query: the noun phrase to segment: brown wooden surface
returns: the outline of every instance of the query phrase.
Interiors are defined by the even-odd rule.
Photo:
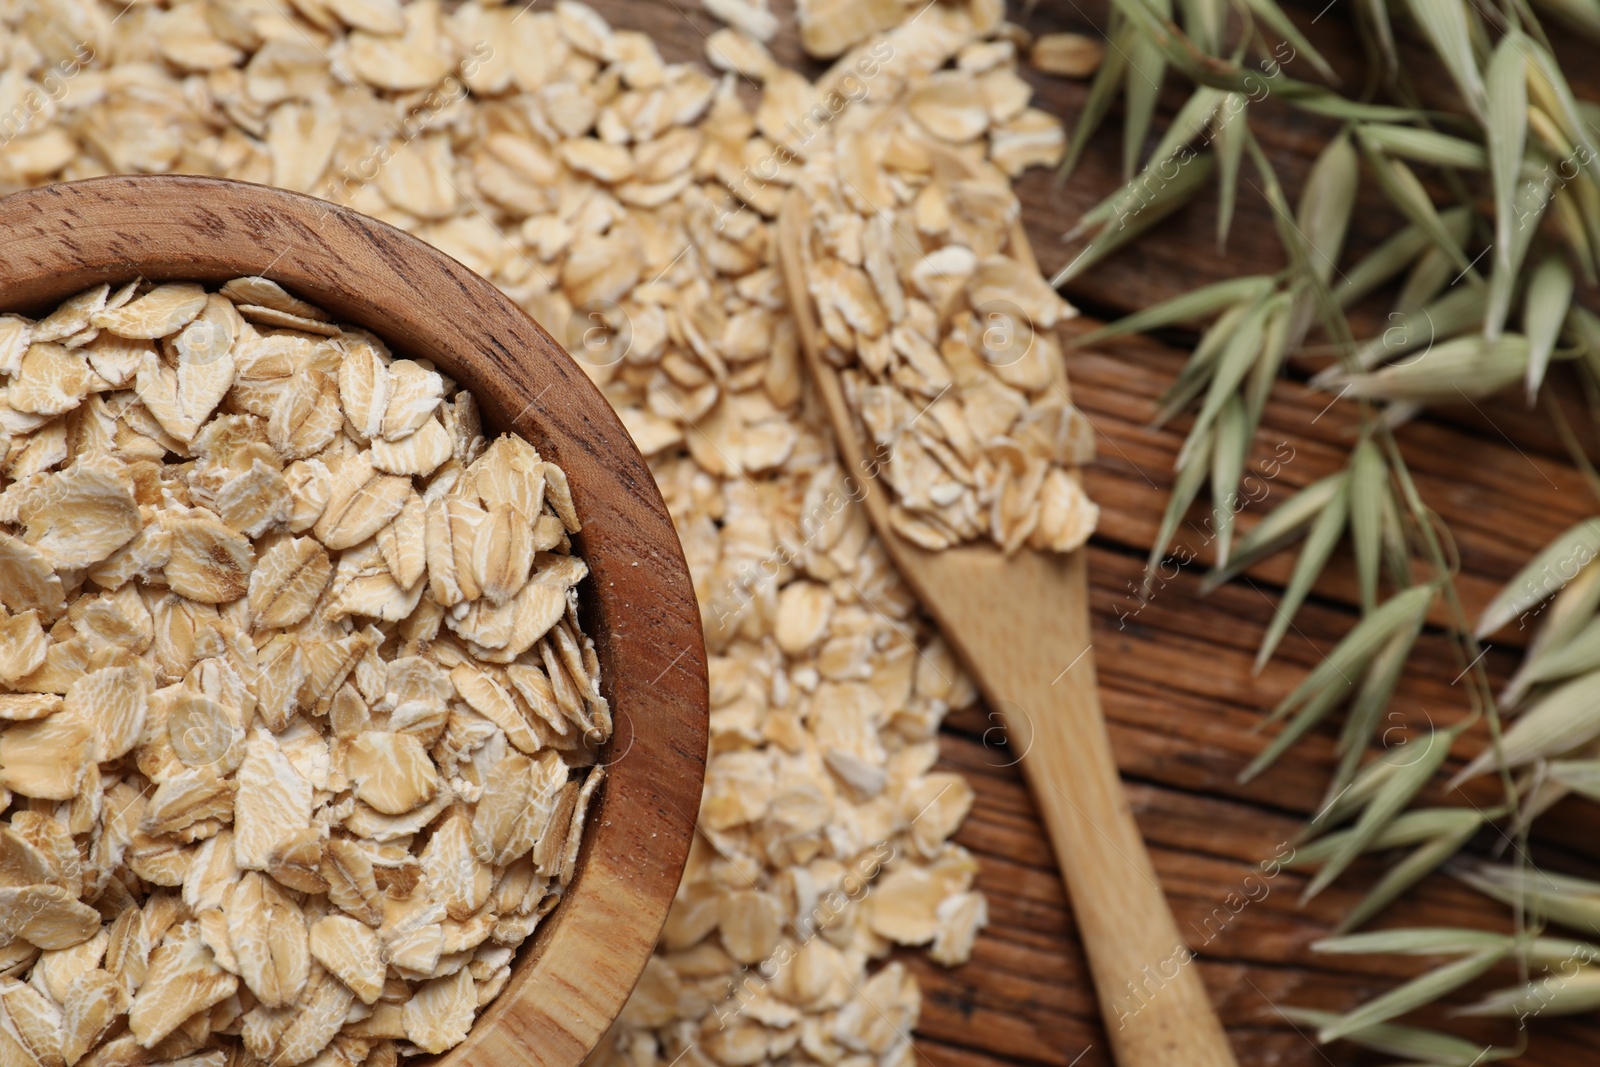
[[[1226,902],[1318,805],[1331,765],[1332,734],[1323,730],[1246,788],[1233,778],[1266,741],[1249,730],[1353,623],[1354,573],[1343,550],[1260,678],[1249,667],[1294,554],[1281,555],[1207,598],[1198,596],[1198,562],[1160,589],[1141,612],[1132,593],[1164,506],[1186,419],[1162,431],[1147,430],[1156,396],[1182,366],[1182,349],[1133,340],[1067,356],[1074,397],[1099,430],[1099,457],[1085,478],[1104,515],[1089,557],[1094,648],[1113,745],[1157,870],[1244,1067],[1378,1063],[1343,1044],[1321,1050],[1276,1011],[1280,1004],[1345,1009],[1421,969],[1363,957],[1315,958],[1308,950],[1370,886],[1383,864],[1369,859],[1304,909],[1296,904],[1305,877],[1286,871],[1270,881],[1270,894],[1230,916]],[[980,856],[992,920],[968,966],[945,971],[914,950],[903,954],[925,991],[917,1061],[925,1067],[1102,1066],[1111,1062],[1088,974],[1049,847],[999,718],[975,708],[951,717],[944,735],[945,766],[963,771],[978,791],[977,805],[958,839]],[[1507,399],[1443,411],[1403,430],[1401,442],[1425,500],[1448,521],[1462,554],[1462,593],[1473,610],[1555,533],[1595,508],[1544,416]],[[1282,266],[1271,218],[1246,166],[1227,256],[1216,254],[1214,190],[1141,242],[1076,280],[1067,293],[1094,323],[1219,278]],[[1287,380],[1275,390],[1252,454],[1258,465],[1294,450],[1271,485],[1266,505],[1341,465],[1355,416],[1348,406]],[[1074,253],[1058,236],[1120,182],[1120,111],[1116,109],[1065,190],[1035,171],[1020,183],[1028,232],[1046,270],[1055,270]],[[1456,721],[1466,704],[1448,641],[1428,633],[1394,704],[1394,725],[1409,730]],[[693,0],[593,0],[613,23],[647,30],[672,59],[697,59],[716,24]],[[1434,876],[1379,924],[1460,924],[1503,929],[1505,913],[1444,876]],[[1292,197],[1330,128],[1269,101],[1254,110],[1259,135]],[[1534,858],[1551,867],[1594,875],[1596,821],[1592,808],[1561,805],[1542,822]],[[1522,1063],[1559,1067],[1594,1063],[1600,1025],[1583,1019],[1539,1018]],[[1360,52],[1348,5],[1306,2],[1293,15],[1352,85]],[[1040,0],[1010,15],[1035,32],[1063,29],[1093,34],[1106,23],[1106,0]],[[1352,249],[1370,248],[1399,222],[1366,188],[1352,228]],[[1031,76],[1039,105],[1075,121],[1087,84]],[[1502,682],[1517,663],[1517,633],[1497,636],[1486,660]],[[776,0],[785,28],[772,50],[784,63],[801,64],[787,2]],[[1473,1024],[1461,1031],[1508,1045],[1518,1040],[1511,1024]],[[1600,76],[1579,52],[1567,68],[1591,100]],[[1178,538],[1202,562],[1210,558],[1196,524]],[[1425,85],[1436,68],[1408,45],[1408,65]],[[1483,744],[1481,731],[1461,740],[1451,766]],[[1168,87],[1156,132],[1184,97]],[[1475,782],[1465,798],[1484,804],[1493,791]],[[1381,329],[1383,306],[1374,305],[1365,327]],[[1486,854],[1496,841],[1488,834],[1473,847]]]
[[[465,1042],[436,1061],[441,1067],[474,1064],[575,1067],[610,1026],[653,949],[686,858],[703,779],[707,729],[706,659],[694,593],[673,525],[648,469],[614,412],[585,375],[521,309],[452,259],[390,226],[298,194],[216,178],[105,177],[20,193],[0,200],[0,310],[37,310],[94,284],[134,279],[216,281],[262,273],[347,322],[370,328],[403,355],[430,360],[475,394],[487,431],[515,430],[565,470],[584,531],[576,540],[592,574],[580,589],[617,727],[608,750],[608,777],[589,816],[589,836],[565,899],[524,948],[508,986],[480,1017]]]

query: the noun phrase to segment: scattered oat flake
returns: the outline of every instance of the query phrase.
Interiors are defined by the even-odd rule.
[[[1103,59],[1104,47],[1095,39],[1076,34],[1062,32],[1041,35],[1035,39],[1029,53],[1029,60],[1036,69],[1048,74],[1074,78],[1087,78],[1097,70]]]

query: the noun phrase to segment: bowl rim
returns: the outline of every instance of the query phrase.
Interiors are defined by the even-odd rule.
[[[677,887],[694,833],[707,756],[708,702],[706,656],[697,601],[680,542],[652,474],[615,412],[586,374],[528,314],[489,282],[419,238],[346,207],[269,186],[202,176],[107,176],[44,186],[0,197],[0,311],[35,312],[99,282],[182,280],[217,283],[239,276],[265,275],[344,322],[368,328],[399,354],[430,359],[476,397],[486,426],[520,433],[566,472],[584,530],[575,540],[591,571],[580,593],[616,723],[606,759],[607,779],[592,806],[578,868],[560,904],[521,949],[508,984],[480,1014],[463,1044],[433,1059],[439,1065],[525,1063],[543,1067],[574,1067],[601,1041],[651,957]]]

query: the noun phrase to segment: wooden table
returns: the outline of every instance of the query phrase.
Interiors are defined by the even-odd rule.
[[[1368,858],[1304,909],[1296,901],[1307,879],[1296,871],[1246,883],[1319,805],[1332,761],[1332,730],[1320,730],[1248,787],[1234,777],[1266,741],[1250,729],[1354,623],[1354,568],[1342,549],[1264,673],[1253,678],[1250,664],[1295,555],[1281,554],[1206,598],[1197,589],[1209,553],[1196,521],[1177,538],[1196,558],[1141,606],[1135,591],[1173,479],[1172,464],[1189,420],[1151,431],[1155,400],[1187,356],[1183,348],[1137,339],[1067,354],[1074,398],[1099,431],[1099,456],[1084,478],[1103,515],[1090,551],[1095,656],[1113,743],[1159,874],[1244,1067],[1369,1063],[1348,1044],[1320,1049],[1277,1010],[1281,1004],[1343,1010],[1426,968],[1385,959],[1314,957],[1309,950],[1364,893],[1384,865]],[[978,707],[951,715],[943,734],[943,763],[967,775],[979,796],[957,840],[979,856],[992,918],[968,965],[946,971],[915,950],[901,953],[925,993],[917,1059],[930,1067],[997,1067],[1001,1064],[1097,1067],[1111,1062],[1084,960],[1045,837],[997,718]],[[1401,431],[1402,447],[1422,495],[1454,531],[1462,561],[1460,588],[1473,613],[1553,534],[1594,513],[1595,503],[1543,416],[1511,396],[1436,412]],[[1227,255],[1216,254],[1214,192],[1073,283],[1067,294],[1085,313],[1068,328],[1075,333],[1209,281],[1283,266],[1267,208],[1247,162]],[[1353,406],[1304,387],[1305,368],[1297,366],[1274,391],[1251,455],[1255,468],[1279,460],[1264,507],[1342,465],[1355,422]],[[1082,212],[1120,184],[1121,111],[1114,111],[1067,187],[1057,190],[1052,174],[1032,171],[1019,185],[1028,229],[1044,269],[1054,271],[1075,251],[1058,239]],[[1424,635],[1390,711],[1395,740],[1463,717],[1466,705],[1448,640],[1434,630]],[[716,23],[692,0],[593,0],[615,25],[647,29],[670,59],[698,58]],[[1461,925],[1506,930],[1507,913],[1446,876],[1436,875],[1381,917],[1377,925]],[[1268,100],[1253,110],[1257,131],[1292,197],[1331,129]],[[1565,803],[1539,822],[1534,857],[1550,868],[1596,877],[1593,811]],[[1590,1019],[1536,1019],[1524,1063],[1553,1067],[1594,1063],[1600,1024]],[[1357,83],[1359,48],[1347,5],[1316,0],[1292,14],[1350,83]],[[1106,21],[1106,0],[1040,0],[1031,12],[1011,11],[1029,30],[1095,33]],[[1349,247],[1358,254],[1394,230],[1399,220],[1368,187],[1359,202]],[[1038,105],[1074,122],[1088,85],[1030,74]],[[1520,659],[1518,635],[1498,636],[1485,661],[1501,683]],[[780,61],[813,72],[793,38],[789,3],[776,1],[786,31],[772,46]],[[1513,1023],[1452,1024],[1460,1033],[1514,1045]],[[1580,95],[1600,99],[1600,73],[1574,59]],[[1440,803],[1491,803],[1494,791],[1470,786]],[[1484,744],[1481,728],[1459,742],[1451,767]],[[1187,93],[1168,84],[1157,132]],[[1380,307],[1357,322],[1363,337],[1383,328]],[[1489,831],[1473,847],[1487,855],[1497,840]],[[1426,71],[1424,53],[1408,45],[1409,62]]]

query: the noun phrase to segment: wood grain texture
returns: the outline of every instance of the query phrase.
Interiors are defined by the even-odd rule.
[[[969,671],[989,704],[1000,711],[1043,820],[1071,900],[1110,1041],[1119,1067],[1234,1067],[1234,1058],[1198,973],[1187,967],[1191,952],[1179,933],[1124,793],[1101,710],[1088,630],[1088,592],[1084,549],[1066,556],[1023,548],[1008,558],[990,543],[970,543],[939,552],[925,551],[897,534],[890,521],[890,494],[868,457],[866,430],[848,406],[838,372],[828,360],[807,287],[804,243],[812,238],[808,203],[797,190],[786,198],[778,228],[781,267],[813,384],[822,395],[845,468],[860,473],[865,508],[891,560]],[[1017,223],[1009,235],[1008,253],[1031,268],[1037,268],[1026,234]],[[935,155],[935,172],[949,171],[951,180],[976,173],[961,157]]]
[[[475,394],[488,430],[518,432],[566,471],[584,531],[575,540],[591,574],[579,590],[617,726],[608,749],[609,776],[595,804],[579,868],[563,902],[524,948],[508,987],[481,1016],[465,1043],[438,1060],[445,1065],[528,1063],[544,1067],[571,1067],[581,1061],[616,1016],[653,949],[687,856],[703,780],[708,708],[705,654],[692,586],[674,528],[648,469],[612,410],[584,374],[522,310],[456,261],[390,226],[310,198],[246,183],[187,177],[109,177],[19,193],[0,201],[0,309],[36,312],[90,285],[138,278],[216,282],[243,275],[264,274],[346,322],[369,328],[405,356],[428,359]]]

